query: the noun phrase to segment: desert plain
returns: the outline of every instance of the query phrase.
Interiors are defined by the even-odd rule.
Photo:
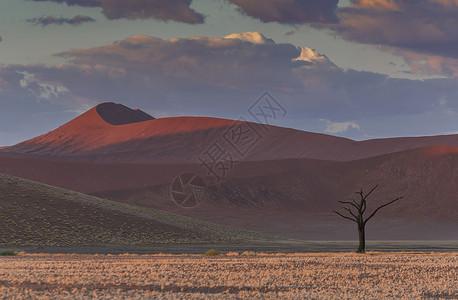
[[[141,255],[133,254],[111,255],[55,254],[24,254],[0,257],[0,295],[5,299],[161,299],[334,299],[458,299],[458,252],[369,252],[364,255],[353,253],[289,253],[228,252],[215,256],[207,256],[199,254],[167,254]]]

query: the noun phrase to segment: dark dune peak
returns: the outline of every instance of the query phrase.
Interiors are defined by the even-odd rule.
[[[141,122],[155,119],[148,114],[138,109],[133,110],[121,104],[109,102],[100,104],[96,108],[97,112],[104,121],[112,125],[122,125]]]

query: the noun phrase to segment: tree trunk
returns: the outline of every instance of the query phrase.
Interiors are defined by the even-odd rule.
[[[356,252],[361,253],[365,253],[365,228],[364,224],[358,224],[359,240],[359,244],[358,251]]]

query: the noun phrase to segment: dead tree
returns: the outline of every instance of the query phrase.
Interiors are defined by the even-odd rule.
[[[399,197],[389,202],[378,207],[364,220],[364,214],[366,210],[367,206],[367,197],[378,187],[378,183],[375,187],[373,187],[365,196],[362,189],[358,192],[354,192],[360,197],[359,203],[355,199],[351,199],[348,201],[339,201],[340,203],[349,205],[347,207],[343,207],[350,215],[345,215],[338,212],[333,210],[333,212],[344,218],[352,221],[357,223],[359,238],[359,242],[358,253],[365,253],[365,226],[368,221],[382,208],[387,206],[395,202],[404,198],[405,197]]]

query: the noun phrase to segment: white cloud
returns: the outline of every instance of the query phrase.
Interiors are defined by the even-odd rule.
[[[354,121],[337,122],[333,122],[329,120],[323,119],[319,120],[326,123],[326,128],[324,132],[332,134],[334,134],[346,132],[350,129],[357,129],[359,132],[360,128],[359,124]]]
[[[66,87],[60,84],[48,83],[41,83],[34,78],[34,75],[27,72],[21,72],[24,78],[20,80],[19,83],[21,87],[28,90],[33,93],[38,97],[43,99],[52,100],[57,98],[61,95],[70,92]]]
[[[244,41],[250,42],[254,44],[264,44],[268,43],[273,44],[274,42],[273,40],[269,39],[268,40],[265,36],[258,32],[245,32],[243,33],[236,33],[225,36],[226,39],[238,39]]]

